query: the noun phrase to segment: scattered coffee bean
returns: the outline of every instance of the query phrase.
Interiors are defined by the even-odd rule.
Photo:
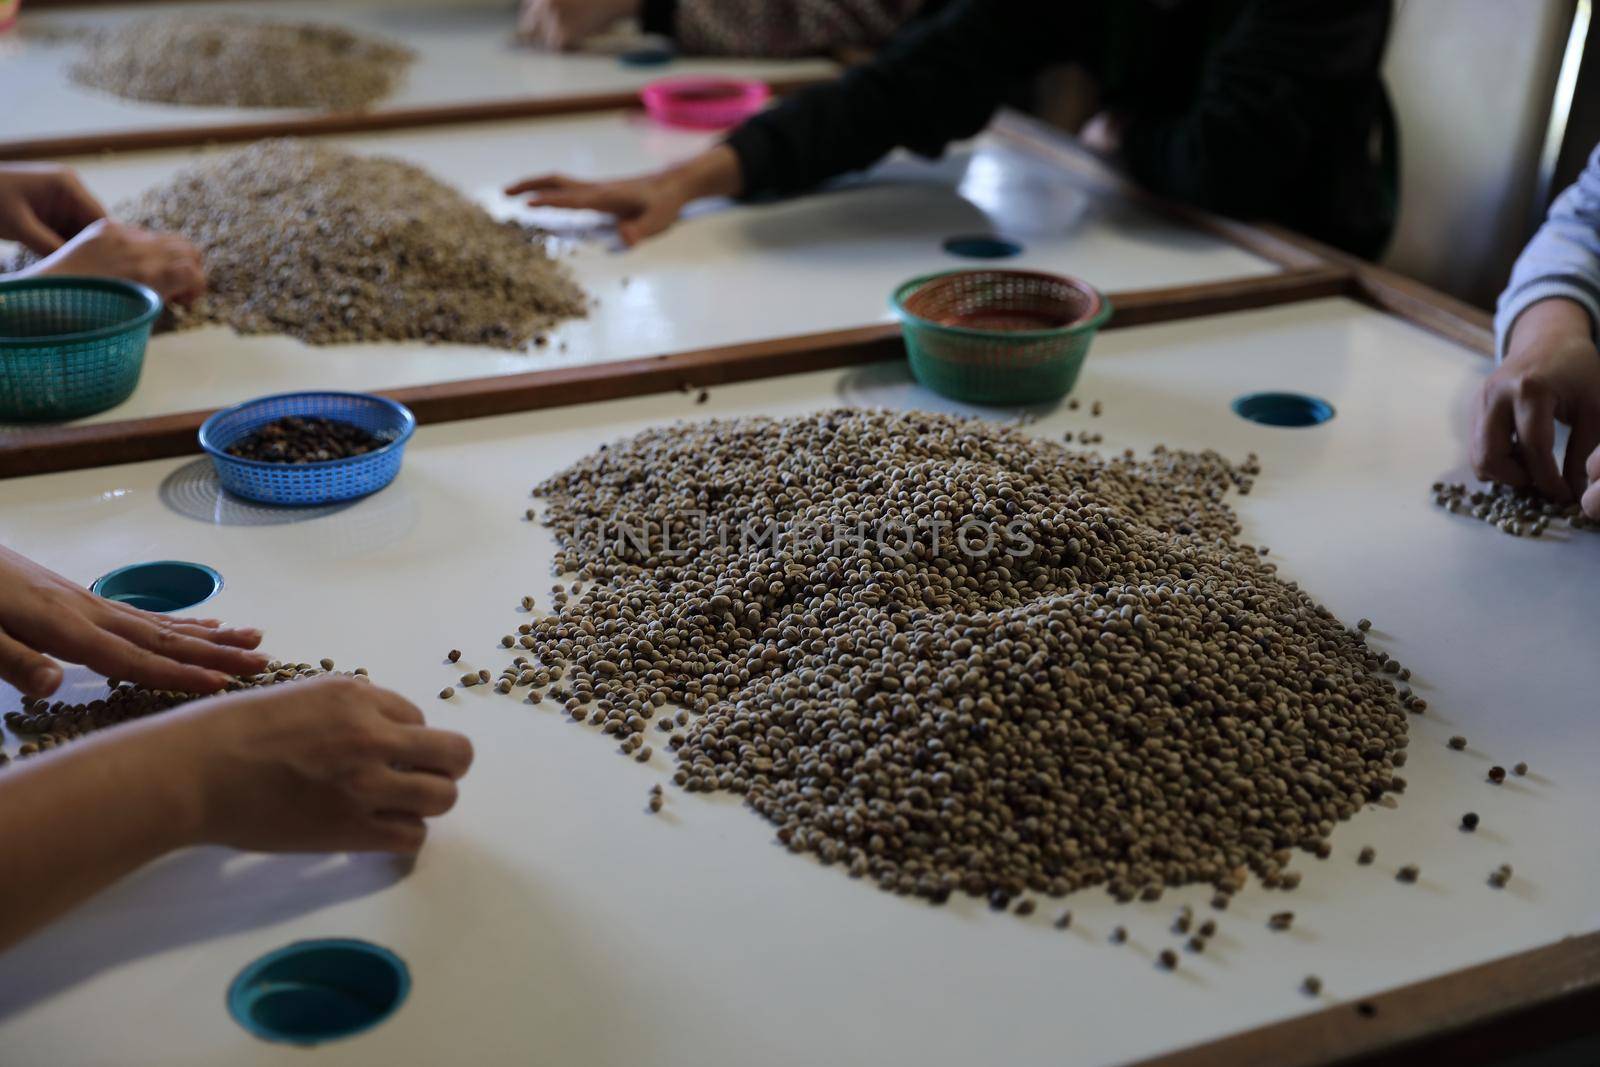
[[[1362,618],[1357,622],[1357,629],[1364,633],[1370,631],[1373,624],[1370,619]]]
[[[1369,865],[1375,860],[1375,849],[1370,846],[1363,846],[1358,855],[1357,862],[1362,865]]]
[[[1473,812],[1467,812],[1461,816],[1461,828],[1466,831],[1475,831],[1479,824],[1479,816]]]
[[[459,649],[452,649],[447,655],[447,660],[452,663],[458,662],[462,654]]]
[[[194,695],[170,690],[154,690],[110,678],[105,696],[82,703],[69,703],[63,700],[48,701],[23,697],[22,710],[3,713],[3,722],[12,733],[33,737],[18,746],[18,757],[25,757],[48,751],[99,730],[175,708],[199,698]],[[271,660],[260,674],[231,679],[223,691],[232,692],[261,688],[334,673],[318,665]],[[332,665],[332,659],[323,659],[321,663]]]
[[[455,692],[453,688],[447,686],[440,691],[439,696],[440,699],[447,700],[453,697]]]
[[[1450,737],[1447,743],[1449,748],[1459,751],[1465,749],[1467,745],[1466,739],[1460,735]]]
[[[1302,992],[1309,996],[1316,997],[1321,993],[1323,986],[1321,979],[1315,975],[1307,975],[1303,980],[1301,986]]]
[[[1034,900],[1030,898],[1024,898],[1017,903],[1014,909],[1014,913],[1020,916],[1025,916],[1030,915],[1035,911],[1036,905]]]
[[[1294,912],[1284,911],[1272,914],[1269,918],[1268,925],[1271,930],[1282,931],[1290,928],[1294,919]]]
[[[1397,880],[1408,884],[1415,883],[1418,879],[1420,874],[1420,870],[1418,866],[1413,864],[1408,864],[1400,868],[1397,872],[1396,876]]]
[[[1199,927],[1197,933],[1202,938],[1209,939],[1215,935],[1217,928],[1216,920],[1211,919],[1206,919]]]
[[[1073,916],[1071,910],[1064,910],[1054,922],[1054,926],[1059,929],[1067,929],[1071,926]]]
[[[1487,523],[1515,536],[1541,537],[1553,519],[1566,519],[1571,529],[1580,530],[1592,526],[1582,515],[1580,504],[1576,501],[1563,505],[1549,502],[1530,489],[1514,489],[1503,484],[1491,483],[1485,490],[1469,492],[1464,484],[1436,483],[1433,493],[1433,503],[1455,514],[1466,515]]]
[[[1114,944],[1121,944],[1125,942],[1127,938],[1127,932],[1124,926],[1118,925],[1113,928],[1109,940]]]
[[[1508,864],[1502,864],[1489,875],[1489,884],[1493,887],[1499,889],[1504,888],[1510,881],[1512,874],[1512,867]]]
[[[1496,765],[1490,767],[1487,773],[1487,777],[1490,782],[1498,785],[1504,782],[1506,775],[1505,769],[1501,766]]]
[[[1517,762],[1512,769],[1513,773],[1518,776],[1525,776],[1528,772],[1528,765],[1524,762]]]
[[[1169,948],[1161,950],[1158,956],[1158,962],[1161,967],[1168,970],[1172,970],[1176,968],[1178,964],[1178,954]]]

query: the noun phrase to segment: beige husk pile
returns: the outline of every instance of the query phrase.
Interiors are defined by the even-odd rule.
[[[496,221],[483,208],[411,164],[382,156],[359,156],[310,142],[279,138],[197,164],[118,208],[116,215],[125,222],[185,236],[202,250],[209,292],[189,309],[176,309],[179,327],[217,321],[244,333],[285,333],[312,344],[414,339],[523,349],[559,320],[585,314],[585,295],[563,266],[547,254],[541,237],[513,223]]]
[[[203,106],[310,108],[325,110],[364,110],[393,92],[414,57],[408,49],[331,25],[253,20],[235,15],[198,15],[192,14],[142,17],[115,29],[85,35],[84,51],[70,69],[71,77],[80,84],[137,100]]]

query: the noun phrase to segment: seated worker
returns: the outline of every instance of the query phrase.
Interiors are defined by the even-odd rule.
[[[111,221],[102,207],[70,169],[55,164],[0,164],[0,240],[17,241],[39,259],[19,271],[0,274],[0,280],[46,274],[102,276],[120,278],[146,285],[167,300],[184,303],[204,292],[204,274],[198,250],[180,235],[160,234]]]
[[[1580,500],[1586,516],[1600,521],[1600,298],[1600,149],[1598,145],[1578,180],[1553,201],[1546,220],[1518,257],[1495,318],[1498,366],[1479,391],[1471,440],[1471,460],[1478,477],[1534,491],[1560,504]],[[1558,419],[1571,430],[1559,469],[1554,454],[1554,424]]]
[[[526,41],[549,49],[568,50],[625,18],[637,18],[643,31],[671,38],[684,53],[698,55],[787,58],[831,53],[838,50],[876,47],[889,39],[897,28],[921,7],[921,0],[521,0],[517,32]]]
[[[1360,256],[1377,255],[1393,224],[1392,137],[1392,121],[1378,70],[1390,19],[1390,0],[1133,0],[1127,3],[1009,0],[956,0],[901,30],[873,61],[852,69],[836,82],[798,93],[734,130],[722,144],[667,170],[622,180],[590,182],[549,174],[509,185],[508,195],[529,193],[531,205],[594,209],[615,214],[623,240],[632,244],[670,226],[688,201],[704,196],[750,196],[806,190],[836,175],[868,167],[898,145],[932,158],[953,141],[983,129],[1018,78],[1068,60],[1086,68],[1098,88],[1099,109],[1080,135],[1152,191],[1224,214],[1276,221]]]
[[[0,878],[0,952],[135,869],[170,851],[197,843],[263,851],[417,851],[426,837],[425,819],[449,811],[473,754],[465,736],[426,727],[420,710],[398,695],[354,678],[333,675],[218,696],[112,727],[0,768],[0,854],[24,859],[15,876]],[[218,692],[233,676],[263,671],[268,659],[254,651],[262,636],[254,630],[224,628],[215,620],[169,618],[108,601],[4,548],[0,548],[0,678],[28,696],[45,699],[60,687],[64,674],[52,655],[146,686],[201,694]]]

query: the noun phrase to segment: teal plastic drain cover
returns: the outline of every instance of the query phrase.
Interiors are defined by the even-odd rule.
[[[91,591],[104,598],[153,612],[175,612],[190,608],[212,598],[223,586],[222,576],[210,566],[191,562],[167,560],[132,564],[117,569],[97,579],[91,586]]]
[[[313,1045],[350,1036],[368,1030],[392,1014],[404,1001],[410,989],[410,975],[405,963],[387,948],[351,938],[299,941],[266,955],[247,966],[231,983],[227,996],[228,1011],[241,1026],[262,1040],[299,1045]]]
[[[996,259],[1013,257],[1023,252],[1023,247],[1020,243],[993,235],[978,234],[956,236],[945,239],[942,246],[947,253],[967,258],[986,259]]]
[[[1244,395],[1234,400],[1231,405],[1234,412],[1244,418],[1262,425],[1281,427],[1302,428],[1321,424],[1334,417],[1335,411],[1331,404],[1319,398],[1303,394],[1286,392],[1263,392]]]

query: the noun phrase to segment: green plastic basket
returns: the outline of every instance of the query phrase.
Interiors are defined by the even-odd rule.
[[[126,400],[138,382],[152,325],[162,309],[161,298],[144,286],[116,279],[89,277],[47,276],[0,282],[0,421],[60,421],[100,412]]]
[[[964,402],[997,405],[1042,403],[1058,399],[1072,390],[1095,333],[1113,312],[1110,301],[1086,282],[1072,278],[1024,270],[979,269],[925,275],[903,283],[894,293],[890,304],[901,321],[911,370],[918,381],[937,393]]]

